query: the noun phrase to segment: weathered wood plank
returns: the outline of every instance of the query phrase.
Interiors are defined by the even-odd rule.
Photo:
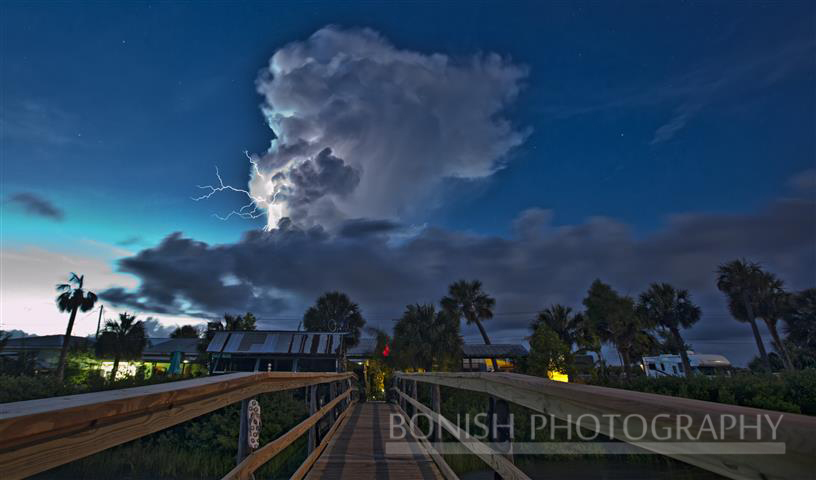
[[[241,373],[144,387],[4,404],[0,405],[0,463],[3,467],[4,479],[23,478],[186,421],[258,394],[291,389],[344,378],[352,374],[294,374],[287,372]]]
[[[717,403],[588,385],[570,384],[517,374],[492,372],[488,373],[463,373],[397,374],[401,379],[418,381],[488,394],[528,408],[536,412],[550,414],[562,420],[571,419],[573,423],[587,429],[625,441],[730,478],[741,479],[766,479],[809,478],[816,469],[816,443],[813,439],[816,431],[816,417],[806,416]],[[666,428],[674,428],[677,415],[688,415],[692,431],[699,431],[707,415],[719,426],[720,417],[745,415],[748,419],[764,414],[775,423],[779,422],[775,442],[785,443],[785,453],[773,455],[749,454],[714,454],[694,455],[664,447],[648,428],[644,430],[640,422],[631,422],[628,433],[619,422],[613,424],[614,429],[610,431],[609,422],[602,422],[598,425],[584,414],[599,416],[608,415],[641,415],[661,433]],[[740,441],[736,432],[726,429],[723,441],[730,442]]]
[[[352,401],[348,406],[341,414],[329,430],[319,445],[311,452],[307,458],[294,473],[290,478],[290,480],[298,480],[302,479],[317,460],[330,442],[338,430],[345,421],[348,415],[353,409],[355,407],[356,401]],[[349,394],[354,390],[350,389],[345,394]],[[345,397],[337,397],[341,398]]]
[[[444,477],[427,451],[409,437],[399,438],[390,438],[390,420],[392,415],[396,416],[400,413],[394,405],[378,402],[365,402],[357,406],[306,475],[307,480],[340,480],[377,479],[386,478],[392,480],[411,479],[443,480]]]
[[[421,443],[439,469],[443,476],[448,480],[459,480],[458,476],[447,463],[439,452],[422,436],[417,437],[412,435],[414,439]],[[399,406],[395,406],[400,414],[405,418],[406,423],[410,422],[408,416]],[[439,423],[434,422],[434,430]]]

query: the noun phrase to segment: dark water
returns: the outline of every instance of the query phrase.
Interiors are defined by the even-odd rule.
[[[726,478],[716,474],[688,465],[677,462],[660,462],[656,461],[646,463],[626,461],[571,460],[563,461],[553,460],[551,461],[527,461],[517,466],[534,480],[554,479],[587,480],[719,480]],[[493,480],[493,472],[481,470],[464,473],[459,475],[461,480]]]

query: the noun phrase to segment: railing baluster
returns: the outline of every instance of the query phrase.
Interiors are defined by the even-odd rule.
[[[508,402],[504,400],[491,396],[489,402],[490,439],[496,449],[502,453],[504,457],[513,463],[512,447],[513,427],[511,422],[510,409]],[[494,480],[501,480],[501,475],[494,471]]]
[[[430,384],[431,390],[432,410],[437,414],[441,415],[441,398],[440,389],[439,385],[435,384]],[[432,443],[442,442],[441,433],[441,425],[437,422],[432,422],[433,426],[431,440]]]
[[[248,420],[248,411],[249,399],[245,399],[241,401],[239,425],[238,445],[236,457],[236,464],[240,464],[248,454],[249,447],[248,446],[249,429]]]
[[[313,385],[307,388],[307,393],[309,408],[309,414],[310,416],[317,412],[317,391],[318,385]],[[309,430],[308,441],[308,452],[311,453],[317,445],[317,425],[313,425]]]
[[[337,395],[337,383],[332,381],[329,385],[329,401],[333,400]],[[329,415],[329,424],[332,425],[334,424],[336,417],[336,408],[333,408]]]

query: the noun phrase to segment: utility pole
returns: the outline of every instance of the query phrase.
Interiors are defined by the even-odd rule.
[[[95,340],[99,339],[98,338],[99,333],[101,324],[101,320],[104,306],[100,304],[100,309],[99,314],[97,327],[95,336]]]

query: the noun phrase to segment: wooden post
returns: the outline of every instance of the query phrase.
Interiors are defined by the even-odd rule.
[[[407,393],[406,383],[406,379],[400,379],[400,383],[399,390],[400,392]],[[400,397],[400,404],[403,411],[407,413],[406,408],[407,408],[405,399],[401,396]]]
[[[432,410],[437,414],[441,416],[441,401],[440,386],[437,384],[430,384],[431,392]],[[441,431],[441,424],[437,422],[432,421],[433,425],[431,439],[431,443],[442,442]]]
[[[511,421],[509,402],[490,396],[489,409],[490,439],[499,452],[510,461],[513,462],[512,446],[513,428]],[[494,472],[494,480],[501,480],[502,478],[498,472]]]
[[[313,385],[308,387],[307,388],[307,393],[309,409],[309,416],[310,416],[317,412],[317,389],[318,385]],[[309,430],[308,441],[308,453],[311,453],[316,448],[317,442],[317,425],[313,425]]]
[[[416,400],[417,398],[417,383],[414,379],[414,381],[411,381],[410,391],[410,395],[412,399]],[[417,411],[416,406],[415,408],[412,404],[411,409],[411,416],[413,417],[416,415]]]
[[[337,382],[330,382],[329,401],[330,403],[337,395]],[[334,424],[336,417],[337,407],[333,408],[329,414],[329,424],[332,425]]]
[[[239,434],[238,439],[238,447],[236,457],[236,464],[240,464],[248,454],[249,450],[248,441],[249,432],[248,417],[248,410],[249,398],[241,401]]]

